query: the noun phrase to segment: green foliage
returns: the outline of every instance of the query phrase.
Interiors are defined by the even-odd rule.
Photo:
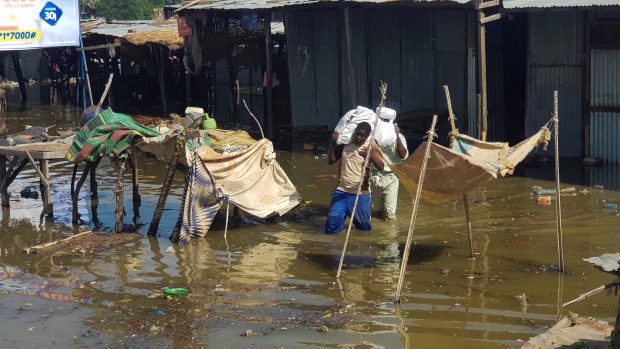
[[[85,13],[88,13],[86,3],[90,4],[94,4],[95,10],[93,15],[97,17],[103,17],[110,21],[111,20],[123,20],[146,19],[151,19],[153,14],[153,9],[158,7],[178,3],[181,1],[179,0],[98,0],[83,0],[82,2]]]

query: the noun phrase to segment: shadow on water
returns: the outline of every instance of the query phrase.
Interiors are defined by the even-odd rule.
[[[343,264],[343,268],[356,268],[360,267],[367,268],[379,266],[383,264],[394,263],[398,263],[402,257],[404,248],[404,244],[399,244],[397,251],[394,251],[397,255],[393,253],[384,254],[380,251],[389,251],[393,247],[389,245],[372,245],[368,245],[360,246],[353,250],[349,247]],[[340,256],[340,250],[336,250],[337,246],[325,246],[326,251],[332,253],[314,253],[301,250],[300,254],[303,258],[325,270],[332,270],[338,267]],[[443,253],[446,248],[445,246],[416,244],[411,246],[408,264],[418,264],[431,262]]]

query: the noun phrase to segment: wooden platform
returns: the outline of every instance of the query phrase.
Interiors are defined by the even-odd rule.
[[[2,207],[10,207],[8,191],[8,188],[23,169],[30,163],[39,177],[40,181],[41,194],[44,206],[43,214],[53,216],[53,208],[49,167],[49,160],[63,160],[72,143],[72,137],[55,141],[49,142],[35,143],[11,146],[0,146],[0,194]]]

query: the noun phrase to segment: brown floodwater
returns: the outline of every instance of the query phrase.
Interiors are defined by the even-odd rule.
[[[319,154],[280,151],[277,158],[309,206],[267,223],[245,216],[231,224],[225,237],[223,209],[206,237],[180,247],[168,239],[177,217],[184,176],[177,174],[159,229],[159,237],[146,237],[166,167],[146,159],[140,169],[143,225],[137,229],[145,237],[129,244],[81,256],[40,256],[21,253],[24,247],[66,237],[77,229],[71,226],[70,179],[72,165],[62,161],[51,164],[55,220],[41,219],[42,202],[19,197],[20,189],[39,183],[33,170],[27,167],[10,188],[12,209],[2,211],[0,226],[0,322],[9,323],[0,332],[4,337],[8,331],[20,339],[0,341],[0,347],[38,348],[47,336],[63,338],[62,327],[40,326],[37,319],[26,318],[24,308],[65,309],[57,319],[68,328],[80,324],[83,334],[47,343],[47,347],[164,348],[514,348],[553,325],[559,314],[576,313],[608,321],[615,319],[616,296],[600,294],[562,310],[558,305],[613,279],[581,259],[620,251],[618,211],[601,208],[604,203],[619,202],[617,167],[583,168],[578,161],[562,160],[563,187],[575,186],[576,193],[562,197],[566,274],[557,273],[555,205],[541,206],[531,192],[532,186],[554,188],[552,164],[526,164],[512,177],[495,180],[469,194],[476,260],[470,260],[462,201],[435,206],[421,204],[400,306],[393,301],[412,206],[410,194],[401,189],[396,223],[373,219],[373,232],[353,231],[340,281],[335,276],[344,237],[323,235],[323,225],[335,179],[315,180],[311,175],[336,173]],[[23,110],[11,102],[7,116],[9,131],[19,131],[25,125],[75,127],[77,111],[73,106],[29,105]],[[114,230],[114,170],[104,162],[99,168],[99,194],[98,217],[103,232]],[[83,188],[80,199],[81,230],[94,228],[88,187]],[[162,288],[183,287],[190,291],[186,297],[163,299]],[[126,225],[131,222],[131,185],[125,185]],[[11,90],[9,97],[14,101],[19,91]],[[11,303],[30,305],[11,309]]]

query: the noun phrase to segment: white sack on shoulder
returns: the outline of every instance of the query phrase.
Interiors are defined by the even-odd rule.
[[[394,128],[393,121],[384,121],[380,119],[377,126],[377,130],[375,132],[374,138],[379,146],[380,148],[384,148],[394,144],[397,138]]]
[[[367,122],[373,127],[377,117],[375,113],[371,110],[362,106],[358,106],[357,109],[352,110],[346,113],[340,120],[335,128],[335,132],[339,132],[339,137],[336,144],[349,144],[351,141],[354,132],[357,126],[362,122]]]

